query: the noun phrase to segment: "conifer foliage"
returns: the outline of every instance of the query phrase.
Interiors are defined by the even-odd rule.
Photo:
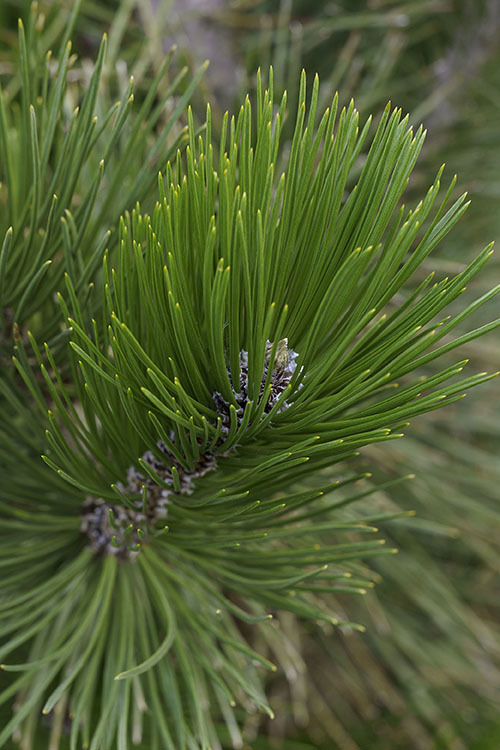
[[[220,143],[213,144],[210,107],[200,133],[188,111],[188,143],[158,176],[158,200],[149,216],[139,205],[121,216],[117,238],[99,243],[95,231],[62,229],[61,244],[40,240],[38,212],[54,127],[41,139],[34,109],[23,131],[32,153],[32,191],[21,214],[14,209],[20,198],[6,148],[1,153],[8,194],[2,210],[17,223],[6,231],[0,265],[13,330],[6,325],[5,350],[13,344],[13,364],[2,378],[1,518],[0,659],[11,680],[0,698],[16,707],[0,735],[0,747],[13,736],[30,748],[43,714],[49,717],[51,744],[104,750],[140,744],[153,750],[222,748],[218,719],[225,723],[233,748],[243,745],[238,724],[246,711],[272,712],[263,689],[264,671],[279,668],[252,648],[248,635],[254,627],[270,633],[272,614],[283,609],[325,625],[363,626],[340,620],[332,594],[364,592],[373,583],[365,562],[375,555],[393,553],[376,534],[379,515],[346,522],[340,508],[368,494],[355,486],[362,477],[345,464],[364,446],[397,438],[408,419],[460,399],[466,389],[491,377],[483,373],[457,380],[465,362],[422,371],[430,363],[499,324],[500,320],[454,337],[455,326],[500,290],[498,286],[451,317],[442,315],[491,256],[490,246],[455,278],[412,280],[417,269],[467,209],[465,195],[450,203],[454,181],[441,193],[442,168],[422,200],[409,210],[400,203],[425,137],[420,127],[415,133],[399,109],[386,108],[376,128],[360,122],[353,104],[338,112],[336,96],[325,113],[317,113],[319,85],[316,77],[308,98],[305,74],[301,76],[293,139],[286,155],[279,143],[287,108],[286,95],[275,104],[271,71],[266,89],[258,76],[256,102],[246,99],[236,117],[225,116]],[[299,480],[338,463],[338,481],[304,491]],[[79,216],[84,222],[100,198],[90,182]],[[39,286],[45,253],[53,254],[57,271],[45,270],[50,284]],[[89,127],[78,132],[66,131],[83,150]],[[30,109],[28,81],[23,82],[24,113]]]

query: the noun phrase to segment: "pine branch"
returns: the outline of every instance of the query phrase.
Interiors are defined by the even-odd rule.
[[[38,467],[1,499],[6,534],[0,561],[6,572],[1,590],[4,671],[19,673],[1,699],[18,692],[18,708],[0,735],[0,745],[16,732],[29,744],[40,712],[70,717],[70,747],[126,747],[129,737],[152,748],[220,748],[214,718],[219,706],[235,747],[241,746],[236,705],[273,714],[262,689],[262,672],[276,667],[249,645],[238,620],[264,630],[279,610],[322,623],[364,629],[344,618],[333,595],[365,593],[375,579],[363,561],[394,551],[373,535],[376,514],[347,520],[342,510],[376,490],[350,491],[349,484],[367,478],[350,472],[311,491],[299,483],[327,466],[342,465],[363,447],[394,439],[408,419],[459,399],[465,390],[493,376],[482,373],[457,381],[464,361],[423,378],[413,371],[500,324],[500,320],[453,339],[454,328],[500,290],[495,288],[451,318],[440,317],[489,258],[490,247],[454,278],[411,284],[415,271],[466,211],[465,196],[448,206],[451,187],[439,201],[441,172],[414,210],[399,205],[424,139],[421,128],[414,133],[399,110],[387,107],[362,157],[370,125],[360,128],[354,104],[337,113],[337,101],[317,120],[318,79],[307,108],[305,74],[301,78],[295,129],[285,173],[274,174],[286,108],[286,95],[275,113],[271,71],[268,90],[258,83],[255,111],[247,98],[237,117],[225,121],[216,161],[209,108],[203,137],[188,114],[188,146],[159,178],[159,200],[150,217],[138,207],[122,217],[117,245],[104,253],[102,274],[84,300],[79,294],[80,274],[71,270],[71,253],[65,255],[65,288],[59,297],[69,343],[60,345],[68,361],[62,367],[35,330],[30,338],[32,355],[21,340],[16,347],[15,365],[40,412],[36,418],[13,385],[1,384],[9,404],[6,447],[1,457],[6,476],[18,477],[20,461]],[[46,426],[45,468],[35,461],[41,425]],[[35,435],[24,434],[31,417]],[[40,367],[40,378],[31,365],[31,355]]]

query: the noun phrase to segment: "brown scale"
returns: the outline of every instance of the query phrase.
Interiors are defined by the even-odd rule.
[[[275,405],[281,395],[289,384],[296,369],[296,359],[298,354],[288,347],[288,341],[286,338],[279,341],[276,350],[270,382],[271,388],[268,399],[264,408],[264,413],[269,413]],[[239,393],[234,389],[230,372],[229,378],[237,406],[236,410],[238,426],[241,422],[245,407],[248,401],[248,354],[244,349],[240,354],[240,389]],[[212,396],[217,410],[222,419],[222,432],[228,434],[231,423],[230,412],[230,405],[217,390]],[[269,364],[273,345],[271,341],[267,341],[259,398],[263,395],[269,368]],[[286,401],[280,406],[279,411],[286,409],[287,405]]]
[[[90,547],[97,553],[111,554],[123,560],[134,559],[137,554],[137,549],[133,549],[141,542],[136,530],[144,525],[145,518],[143,514],[127,508],[110,504],[99,498],[88,498],[84,504],[84,510],[82,517],[81,531],[86,534],[90,541]],[[114,518],[114,527],[109,518],[109,510],[112,510]]]

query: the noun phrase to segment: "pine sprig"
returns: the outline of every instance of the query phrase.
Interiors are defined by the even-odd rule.
[[[250,139],[251,113],[249,101],[229,129],[230,141],[220,160],[223,170],[220,180],[213,167],[212,146],[200,138],[194,159],[194,127],[186,154],[187,176],[168,171],[169,189],[160,178],[161,201],[150,218],[135,211],[122,221],[115,271],[104,261],[104,323],[89,336],[69,278],[67,297],[74,311],[65,306],[75,358],[80,360],[80,399],[100,405],[100,418],[118,426],[118,403],[147,441],[166,438],[159,424],[167,420],[185,454],[184,460],[192,464],[203,445],[216,441],[215,454],[226,453],[233,436],[218,437],[215,392],[237,412],[243,409],[238,401],[243,367],[248,409],[233,421],[236,431],[246,421],[236,443],[249,442],[247,460],[261,460],[257,439],[265,433],[266,450],[275,452],[282,472],[288,462],[307,456],[312,470],[317,462],[383,437],[411,417],[462,397],[463,390],[491,376],[480,374],[451,385],[442,385],[462,370],[465,361],[426,378],[409,379],[410,372],[499,324],[498,320],[453,340],[449,337],[456,325],[500,291],[499,285],[451,318],[439,320],[440,311],[456,299],[492,254],[489,246],[461,273],[430,286],[430,277],[401,305],[390,301],[466,208],[462,197],[447,209],[448,192],[431,217],[440,186],[439,177],[416,209],[392,218],[420,145],[397,111],[383,115],[357,183],[336,214],[332,195],[345,192],[345,174],[338,189],[317,180],[317,174],[337,175],[356,149],[357,116],[353,108],[341,114],[336,136],[333,116],[323,150],[318,152],[325,126],[320,125],[311,154],[312,132],[302,128],[306,84],[303,77],[297,128],[287,173],[277,181],[274,194],[269,182],[282,114],[272,121],[272,92],[260,92],[255,155],[246,144],[255,166],[241,166],[236,135]],[[275,404],[266,412],[273,371],[265,362],[275,360],[279,340],[297,364]],[[346,121],[352,140],[343,157],[334,155]],[[386,392],[403,377],[403,384],[393,396]],[[314,113],[318,87],[315,83],[310,111]],[[309,113],[310,131],[315,117]],[[294,155],[303,149],[301,161]]]
[[[500,320],[453,339],[449,334],[466,317],[500,290],[498,286],[449,320],[439,317],[490,257],[490,247],[453,279],[411,286],[413,273],[465,211],[465,197],[447,207],[450,190],[437,202],[442,169],[424,199],[412,211],[398,207],[424,138],[420,128],[415,135],[400,111],[386,108],[365,155],[361,157],[371,124],[360,127],[354,105],[337,113],[337,99],[317,123],[318,79],[307,108],[305,74],[301,79],[295,131],[285,173],[274,174],[287,96],[274,111],[272,76],[265,91],[259,77],[255,113],[248,98],[236,118],[226,119],[216,161],[209,110],[203,138],[188,117],[188,147],[159,179],[160,198],[150,217],[137,208],[121,219],[118,246],[104,256],[102,276],[83,305],[68,265],[60,301],[70,340],[67,365],[60,371],[50,349],[30,340],[43,377],[35,377],[23,342],[16,347],[15,364],[47,424],[45,466],[41,468],[39,494],[48,518],[39,520],[40,502],[17,493],[25,524],[17,525],[19,504],[1,506],[11,529],[1,554],[6,572],[2,591],[5,670],[22,673],[1,697],[6,700],[19,690],[18,709],[0,736],[0,744],[16,731],[29,744],[40,710],[71,716],[70,747],[126,748],[129,737],[152,748],[220,748],[213,722],[214,706],[219,705],[236,747],[241,745],[234,705],[272,712],[262,691],[261,669],[275,667],[249,646],[237,621],[260,624],[280,609],[330,625],[350,625],[331,597],[337,593],[363,594],[374,581],[361,561],[395,551],[366,536],[375,533],[376,514],[350,522],[338,510],[368,494],[345,489],[364,477],[351,473],[306,492],[297,480],[353,457],[363,446],[394,439],[409,418],[459,399],[464,390],[493,376],[481,374],[456,382],[464,361],[423,379],[411,372],[500,324]],[[3,464],[13,466],[24,436],[18,432]],[[14,412],[26,408],[8,387],[3,388]],[[25,573],[35,564],[45,597]],[[362,161],[355,186],[348,179]],[[32,459],[37,447],[29,444],[24,453]],[[102,311],[92,321],[88,309]]]

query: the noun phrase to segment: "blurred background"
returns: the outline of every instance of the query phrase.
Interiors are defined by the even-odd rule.
[[[358,460],[378,484],[411,473],[415,478],[378,492],[374,499],[381,510],[416,510],[416,518],[386,525],[384,532],[401,551],[397,557],[374,563],[381,581],[367,596],[338,602],[350,618],[366,625],[366,634],[321,631],[288,615],[281,617],[273,648],[284,667],[268,686],[277,719],[270,723],[257,716],[244,719],[247,747],[257,750],[385,750],[410,749],[495,750],[500,747],[500,418],[498,380],[492,380],[447,409],[421,418],[408,427],[406,438],[366,449]],[[363,122],[371,112],[376,119],[389,100],[410,114],[410,122],[428,128],[427,141],[408,190],[408,203],[421,197],[444,161],[448,178],[458,174],[457,195],[467,189],[473,198],[469,212],[418,273],[436,270],[438,278],[460,271],[489,241],[500,239],[500,0],[486,0],[121,0],[94,1],[42,0],[38,4],[17,0],[0,0],[0,81],[10,87],[17,46],[17,18],[34,14],[44,49],[57,48],[70,14],[76,10],[72,40],[83,65],[74,69],[76,93],[79,77],[89,77],[103,31],[110,35],[105,80],[112,97],[134,76],[137,103],[147,94],[149,82],[172,45],[177,45],[176,70],[185,65],[194,72],[206,58],[211,63],[193,100],[194,117],[202,123],[207,100],[212,106],[215,131],[225,109],[234,110],[255,86],[257,68],[273,67],[276,93],[289,92],[289,111],[293,113],[300,70],[306,68],[309,82],[319,72],[323,108],[337,90],[344,105],[353,97]],[[500,370],[500,337],[495,331],[460,351],[473,372]],[[476,296],[500,280],[500,264],[496,256],[467,293]],[[498,315],[490,303],[472,321],[477,326]],[[363,513],[363,505],[355,505],[350,512]]]

